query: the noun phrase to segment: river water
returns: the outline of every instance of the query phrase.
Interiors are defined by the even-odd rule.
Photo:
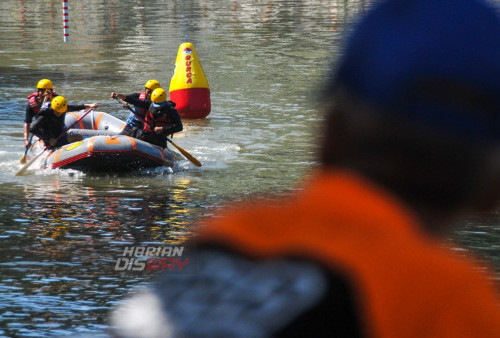
[[[315,164],[315,146],[322,119],[315,104],[315,91],[340,48],[340,40],[348,23],[369,6],[365,1],[327,0],[230,1],[90,0],[69,1],[69,43],[63,42],[61,1],[3,0],[0,5],[0,118],[3,127],[0,131],[0,239],[2,254],[0,258],[0,335],[9,336],[79,335],[106,336],[109,310],[122,301],[128,293],[151,282],[155,274],[114,271],[115,261],[126,245],[155,245],[180,243],[191,236],[193,222],[229,201],[243,200],[258,194],[279,194],[289,192]],[[41,77],[52,79],[56,90],[72,103],[99,102],[99,109],[124,119],[129,113],[108,98],[111,91],[130,93],[139,91],[148,79],[155,78],[167,89],[172,75],[178,46],[187,38],[195,47],[211,89],[212,113],[204,120],[184,120],[184,130],[174,141],[204,164],[200,169],[185,160],[175,172],[163,168],[124,175],[93,175],[67,170],[31,171],[28,176],[15,177],[23,151],[22,130],[26,98]],[[496,267],[500,219],[487,222],[479,215],[466,221],[466,228],[455,236],[463,246],[485,255]]]

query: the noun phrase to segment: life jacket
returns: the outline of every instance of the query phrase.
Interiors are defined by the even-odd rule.
[[[144,116],[147,110],[146,108],[136,107],[135,108],[135,112],[138,113],[139,116]],[[146,92],[139,92],[139,100],[144,101],[146,100]]]
[[[27,97],[29,101],[29,104],[34,112],[37,114],[40,112],[41,106],[37,101],[38,93],[39,92],[36,92],[32,93]]]
[[[495,289],[477,263],[468,257],[457,258],[450,248],[430,237],[402,204],[377,186],[349,172],[337,171],[316,173],[309,184],[293,198],[271,202],[258,202],[230,210],[220,217],[212,218],[202,225],[195,241],[203,244],[220,245],[250,257],[261,259],[281,257],[302,257],[315,261],[337,273],[345,275],[352,284],[364,331],[369,337],[500,337],[500,312],[499,299]]]
[[[163,107],[151,109],[151,106],[146,112],[144,128],[145,131],[150,133],[154,132],[154,127],[159,127],[172,126],[173,122],[166,114],[167,110],[176,105],[171,101],[167,101],[167,105]]]
[[[39,113],[41,109],[41,105],[37,102],[38,92],[34,92],[27,96],[29,103],[33,111],[37,114]],[[54,91],[53,91],[53,94],[54,98],[58,94]],[[46,101],[45,104],[50,104],[50,101]]]

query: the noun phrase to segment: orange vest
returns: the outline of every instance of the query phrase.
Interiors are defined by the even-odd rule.
[[[314,174],[312,181],[294,197],[276,202],[259,202],[228,211],[223,217],[212,218],[203,225],[195,241],[221,244],[253,257],[267,258],[299,255],[321,263],[336,272],[341,272],[351,281],[358,307],[360,311],[365,333],[373,337],[500,337],[500,301],[492,284],[492,277],[480,272],[479,265],[469,258],[459,258],[443,243],[427,235],[409,211],[393,197],[359,176],[346,172],[339,171],[325,172]]]

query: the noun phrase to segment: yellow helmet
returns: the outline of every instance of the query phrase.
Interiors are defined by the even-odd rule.
[[[153,79],[151,79],[145,83],[145,88],[152,90],[152,91],[158,88],[160,88],[160,84],[157,80]]]
[[[59,113],[56,115],[61,115],[67,111],[67,103],[66,99],[62,96],[57,96],[51,100],[51,108],[57,113]]]
[[[46,79],[41,79],[37,84],[37,89],[53,89],[53,85],[51,81],[52,80]]]
[[[163,88],[158,88],[154,90],[151,95],[151,101],[157,104],[160,104],[166,101],[167,99],[167,94]]]

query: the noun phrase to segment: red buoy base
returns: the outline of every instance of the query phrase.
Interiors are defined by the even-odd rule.
[[[170,100],[176,103],[176,108],[179,112],[181,119],[195,119],[204,118],[209,115],[211,108],[210,92],[209,88],[188,88],[171,91],[170,94]]]

